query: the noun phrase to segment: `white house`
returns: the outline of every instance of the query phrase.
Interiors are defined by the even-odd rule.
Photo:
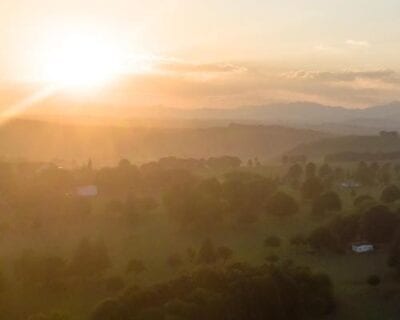
[[[346,180],[341,183],[341,187],[348,189],[353,189],[361,187],[361,184],[353,180]]]
[[[94,197],[98,195],[98,189],[96,185],[88,185],[84,186],[81,186],[76,188],[76,193],[78,196],[85,197]]]
[[[370,243],[366,242],[360,242],[356,243],[353,243],[352,246],[352,251],[358,253],[365,253],[374,251],[374,245]]]

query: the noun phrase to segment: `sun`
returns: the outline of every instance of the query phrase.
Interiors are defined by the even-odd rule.
[[[122,63],[121,53],[118,47],[111,39],[107,39],[95,33],[86,32],[82,30],[78,30],[59,33],[46,41],[42,48],[43,53],[41,66],[42,80],[66,88],[84,88],[97,86],[111,80],[121,71]]]

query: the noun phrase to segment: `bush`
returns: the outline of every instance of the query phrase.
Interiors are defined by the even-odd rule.
[[[369,285],[374,287],[378,286],[381,282],[381,280],[379,276],[375,275],[372,275],[368,277],[367,282]]]
[[[297,203],[294,198],[287,194],[283,192],[278,192],[273,195],[270,198],[267,203],[266,208],[268,212],[274,215],[279,216],[287,216],[292,215],[298,212],[299,208]]]
[[[265,258],[267,262],[271,263],[272,264],[277,263],[280,259],[278,255],[274,254],[271,254],[269,255]]]
[[[143,289],[133,288],[128,290],[120,297],[115,300],[109,300],[99,305],[92,316],[91,320],[151,319],[205,319],[209,320],[224,319],[246,320],[283,319],[297,320],[308,319],[321,319],[334,311],[333,287],[328,275],[313,273],[310,269],[297,267],[287,263],[283,266],[277,265],[267,265],[255,268],[244,264],[239,264],[226,268],[214,268],[209,266],[196,270],[193,274],[183,276],[171,281],[158,284]]]
[[[116,293],[122,290],[125,286],[124,281],[121,277],[117,276],[115,276],[107,279],[106,278],[105,285],[106,291],[110,293]]]
[[[369,195],[365,194],[356,197],[353,203],[355,207],[361,208],[369,204],[373,204],[374,202],[374,198]]]
[[[400,199],[400,190],[397,186],[393,185],[386,187],[382,192],[381,197],[381,201],[387,203],[391,203],[399,199]]]
[[[294,236],[290,239],[290,244],[294,246],[299,246],[307,244],[307,240],[305,236],[299,234]]]
[[[323,194],[318,197],[313,201],[312,212],[315,215],[323,215],[328,212],[331,211],[337,211],[341,210],[342,206],[341,200],[340,199],[337,193],[333,192],[328,192]]]
[[[264,243],[266,247],[279,247],[281,244],[281,239],[279,237],[275,236],[269,236],[265,239]]]
[[[147,269],[143,261],[142,261],[138,259],[131,259],[128,263],[126,269],[126,273],[133,273],[136,275],[138,275],[146,271]]]
[[[206,239],[202,244],[198,252],[198,257],[197,255],[198,263],[201,264],[212,264],[216,263],[218,258],[216,249],[213,242],[209,239]]]

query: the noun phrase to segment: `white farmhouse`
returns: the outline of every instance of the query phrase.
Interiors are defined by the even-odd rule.
[[[352,244],[352,251],[358,253],[362,253],[373,252],[374,250],[374,245],[370,243],[366,242],[358,242]]]
[[[361,184],[353,180],[346,180],[341,183],[341,187],[344,188],[349,189],[353,189],[361,187]]]
[[[87,185],[85,186],[81,186],[76,188],[76,194],[81,197],[94,197],[98,195],[98,189],[96,185]]]

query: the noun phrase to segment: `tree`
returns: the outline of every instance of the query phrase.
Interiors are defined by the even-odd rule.
[[[124,319],[120,310],[121,306],[121,302],[115,299],[107,299],[99,304],[95,309],[92,315],[91,319],[94,320],[119,320]]]
[[[268,263],[273,264],[277,263],[280,259],[280,258],[277,254],[271,253],[273,254],[269,254],[265,259]]]
[[[196,257],[196,253],[195,249],[191,248],[193,247],[188,247],[190,248],[187,248],[186,253],[187,258],[189,262],[190,263],[196,262],[195,261]]]
[[[100,240],[96,241],[91,241],[88,239],[83,239],[79,244],[75,251],[69,266],[69,270],[73,275],[84,278],[98,277],[103,275],[107,269],[111,268],[111,261],[109,257],[107,248],[104,242]]]
[[[169,256],[168,256],[166,261],[168,266],[173,269],[175,269],[175,270],[179,268],[183,265],[183,261],[181,256],[178,254],[173,254]]]
[[[319,169],[318,176],[323,179],[328,177],[332,175],[333,174],[333,170],[332,169],[328,163],[324,163]]]
[[[366,205],[373,204],[375,201],[373,197],[367,194],[362,194],[364,195],[360,195],[355,198],[353,204],[354,202],[354,206],[361,208],[365,206]]]
[[[307,268],[300,268],[288,263],[283,265],[272,264],[254,267],[244,264],[220,268],[203,267],[198,269],[189,275],[185,275],[170,281],[153,285],[143,289],[128,289],[126,293],[116,299],[107,301],[100,304],[92,315],[91,320],[142,319],[197,319],[218,320],[223,319],[246,320],[262,320],[266,319],[287,320],[321,319],[332,312],[335,304],[332,284],[328,275],[315,273]]]
[[[292,215],[298,212],[299,208],[297,203],[294,199],[294,198],[287,194],[283,192],[277,192],[268,199],[266,207],[267,211],[267,212],[277,216],[282,217]]]
[[[300,234],[293,236],[290,240],[290,244],[294,246],[299,246],[307,244],[307,240],[305,236]]]
[[[217,227],[222,221],[222,215],[225,209],[220,182],[216,179],[206,179],[195,184],[189,183],[175,186],[168,190],[164,196],[164,202],[167,212],[174,221],[184,230],[189,230],[193,231],[206,230]]]
[[[313,201],[312,212],[315,215],[323,215],[327,213],[328,212],[341,210],[342,206],[341,201],[337,193],[336,193],[332,191],[323,194],[318,197]]]
[[[218,246],[217,253],[218,259],[222,260],[224,264],[225,263],[232,258],[233,252],[229,247],[225,246],[220,246],[219,248]]]
[[[290,166],[287,174],[287,178],[292,187],[296,187],[299,185],[301,177],[302,177],[303,173],[303,168],[297,163]]]
[[[400,233],[397,233],[394,238],[393,242],[391,245],[388,258],[387,263],[388,266],[395,269],[398,275],[399,273],[400,275]]]
[[[264,241],[264,245],[267,247],[279,247],[281,244],[281,239],[279,237],[275,236],[268,236]]]
[[[372,275],[368,277],[367,282],[370,286],[374,287],[378,286],[381,282],[381,280],[379,276],[375,275]]]
[[[387,187],[382,191],[381,197],[381,201],[387,203],[391,203],[395,201],[400,199],[400,190],[396,185],[392,185]]]
[[[126,269],[126,273],[131,274],[129,273],[134,273],[135,275],[139,275],[146,271],[147,269],[143,261],[138,259],[130,259],[128,262]]]
[[[213,243],[209,238],[202,243],[197,256],[197,260],[199,264],[212,264],[216,263],[217,259],[217,253],[215,247]]]
[[[362,236],[369,241],[377,243],[383,243],[391,241],[394,234],[399,224],[398,219],[395,213],[391,212],[386,206],[380,205],[372,207],[366,211],[361,220],[361,228]]]
[[[310,162],[306,165],[305,169],[305,173],[306,179],[310,179],[316,177],[316,172],[317,168],[315,164],[316,163]]]
[[[374,184],[375,182],[375,177],[373,169],[371,169],[364,161],[360,161],[358,165],[357,169],[355,173],[355,179],[362,184],[370,186]]]
[[[39,313],[40,314],[35,314],[28,317],[28,320],[69,320],[70,318],[69,316],[64,314],[56,313],[47,314]]]
[[[338,181],[342,181],[345,177],[345,172],[343,168],[341,167],[335,167],[333,171],[333,174],[334,180]]]
[[[323,250],[327,250],[336,253],[342,253],[343,249],[342,244],[338,235],[334,234],[330,228],[326,226],[323,226],[316,229],[310,234],[308,238],[308,242],[312,248],[319,251]]]
[[[222,194],[226,210],[239,224],[251,224],[258,220],[259,215],[265,212],[266,199],[275,191],[276,187],[275,182],[260,175],[247,172],[233,172],[226,175],[222,185]],[[215,217],[212,222],[215,224]]]
[[[381,169],[379,173],[379,178],[381,182],[385,185],[389,185],[390,182],[392,178],[391,171],[392,171],[390,163],[385,163],[381,168]]]
[[[114,276],[106,279],[105,284],[106,289],[108,293],[117,293],[124,289],[125,285],[123,278],[118,276]]]
[[[242,161],[237,157],[225,156],[221,156],[223,157],[217,157],[219,158],[212,157],[207,160],[207,165],[211,168],[218,170],[236,169],[237,168],[241,166]]]
[[[44,288],[53,292],[61,291],[64,288],[66,275],[66,264],[64,260],[59,257],[50,255],[39,255],[32,251],[24,251],[20,257],[14,262],[14,272],[16,279],[22,283],[26,287],[37,287]]]
[[[123,204],[122,213],[127,222],[133,224],[137,224],[144,220],[151,212],[157,208],[157,203],[153,197],[147,196],[138,196],[131,194],[129,194],[126,199],[125,203]]]
[[[312,200],[319,196],[323,190],[322,191],[323,187],[322,184],[319,178],[315,177],[312,177],[305,180],[301,188],[301,192],[304,199],[308,200]]]

